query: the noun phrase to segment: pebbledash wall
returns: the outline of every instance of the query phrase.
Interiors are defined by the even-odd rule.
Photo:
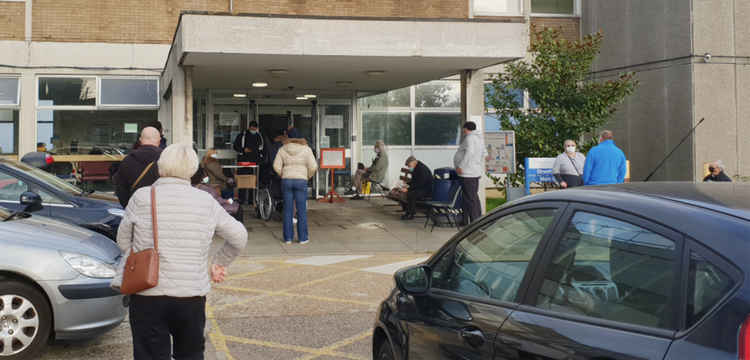
[[[0,156],[16,157],[35,150],[39,141],[56,151],[80,153],[93,146],[125,148],[138,138],[133,126],[139,130],[145,123],[158,119],[166,126],[167,138],[171,137],[171,110],[162,105],[163,98],[151,90],[162,86],[158,83],[164,69],[180,14],[185,11],[236,14],[259,14],[271,16],[304,16],[320,18],[374,19],[383,18],[410,21],[481,19],[524,23],[528,25],[561,27],[568,38],[579,39],[581,5],[578,0],[315,0],[304,1],[250,0],[165,0],[155,1],[135,0],[103,1],[65,0],[0,0]],[[388,109],[369,107],[356,112],[356,136],[363,140],[362,148],[369,147],[373,136],[392,136],[382,132],[368,134],[367,126],[373,129],[385,127],[387,119],[368,112],[408,113],[408,134],[394,135],[403,150],[418,153],[421,139],[420,128],[429,129],[425,121],[449,122],[454,127],[460,126],[462,96],[456,94],[460,81],[456,78],[408,88],[409,102]],[[421,88],[446,85],[453,97],[450,103],[433,106],[421,106],[418,97]],[[484,113],[483,103],[472,103],[473,113]],[[360,154],[355,161],[369,162],[367,151],[356,151]],[[499,69],[491,68],[479,72],[484,79]],[[363,97],[358,103],[365,104],[373,102]],[[480,83],[475,91],[483,91]]]

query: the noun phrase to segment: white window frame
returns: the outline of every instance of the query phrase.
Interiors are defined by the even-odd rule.
[[[0,75],[0,79],[16,79],[17,81],[17,90],[16,103],[14,104],[0,104],[0,108],[9,109],[18,109],[20,106],[20,100],[22,83],[20,75],[15,75],[11,74],[9,75]]]
[[[493,0],[496,1],[507,1],[509,5],[515,4],[517,11],[511,10],[505,12],[485,11],[477,11],[475,8],[475,0],[470,0],[470,11],[473,16],[523,16],[523,0]]]
[[[102,78],[109,79],[130,79],[157,80],[157,90],[160,85],[158,76],[113,76],[109,75],[103,76],[99,75],[79,74],[68,75],[42,74],[38,74],[35,78],[35,100],[36,110],[80,110],[84,111],[89,110],[156,110],[160,109],[161,99],[157,92],[157,105],[137,105],[117,104],[115,105],[101,104],[101,82]],[[41,78],[94,78],[96,82],[96,105],[41,105],[39,97],[39,83]]]
[[[543,13],[536,13],[532,12],[531,3],[529,1],[529,10],[530,16],[535,17],[557,17],[561,18],[580,17],[581,15],[581,0],[574,0],[574,8],[572,14],[565,14]]]

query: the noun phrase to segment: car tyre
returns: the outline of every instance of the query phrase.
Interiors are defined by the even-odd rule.
[[[395,358],[393,354],[393,352],[389,343],[388,340],[384,340],[380,346],[377,355],[376,360],[395,360]]]
[[[40,291],[30,284],[13,280],[7,280],[0,278],[0,359],[7,360],[35,359],[46,347],[50,338],[52,320],[52,315],[48,301]],[[7,344],[11,344],[11,348],[7,350]]]

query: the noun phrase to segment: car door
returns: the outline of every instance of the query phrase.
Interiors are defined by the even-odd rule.
[[[494,342],[497,331],[520,299],[527,275],[527,269],[534,268],[529,265],[538,260],[537,249],[554,224],[557,215],[564,204],[542,204],[511,209],[480,224],[464,237],[442,252],[432,264],[432,287],[425,295],[412,297],[412,303],[402,304],[399,310],[404,316],[408,333],[408,356],[409,360],[428,359],[491,359],[494,351]]]
[[[38,188],[24,177],[20,176],[13,172],[8,171],[4,169],[0,169],[0,205],[12,211],[17,211],[21,210],[20,199],[21,194],[28,191],[32,191],[37,193],[42,197],[44,206],[44,197],[47,193],[40,192]],[[46,207],[35,213],[41,215],[49,215],[49,209]]]
[[[679,234],[647,220],[617,211],[589,205],[571,205],[544,252],[543,258],[523,302],[503,325],[498,336],[497,359],[663,359],[675,333],[679,318],[682,251],[683,241]]]

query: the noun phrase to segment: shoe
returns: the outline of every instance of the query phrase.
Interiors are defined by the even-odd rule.
[[[411,220],[415,218],[415,215],[413,214],[406,213],[401,216],[401,220]]]
[[[347,196],[356,194],[356,190],[350,189],[348,190],[343,194]]]
[[[292,244],[292,240],[286,240],[285,239],[284,244],[288,245]]]
[[[298,219],[297,218],[293,218],[293,224],[297,224],[298,223]]]
[[[298,242],[302,245],[309,243],[309,239],[305,240]]]
[[[358,194],[357,194],[350,199],[352,200],[361,200],[364,198]]]

